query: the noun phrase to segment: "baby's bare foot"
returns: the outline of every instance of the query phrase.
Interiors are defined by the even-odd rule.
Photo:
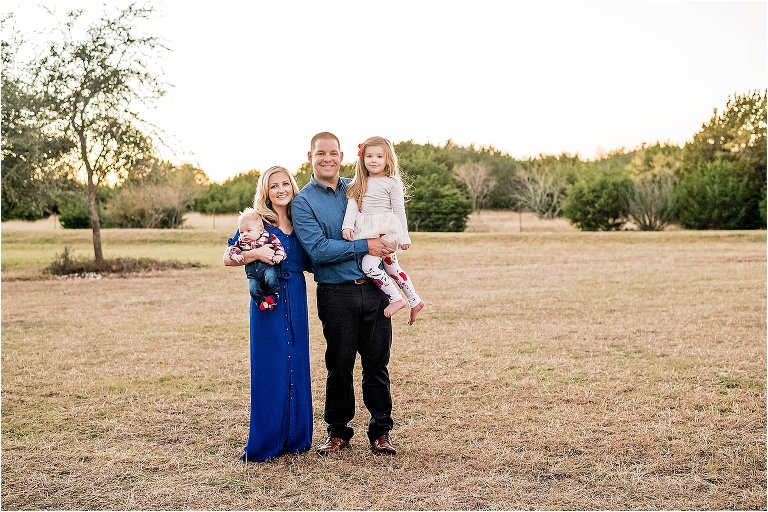
[[[406,302],[402,299],[398,301],[391,303],[385,308],[384,313],[385,317],[390,318],[398,311],[406,306]]]
[[[416,320],[416,318],[418,314],[425,306],[425,305],[424,301],[422,301],[410,310],[410,315],[408,323],[408,325],[412,325]]]

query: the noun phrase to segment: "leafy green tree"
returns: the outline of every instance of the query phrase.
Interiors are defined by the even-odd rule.
[[[407,193],[406,209],[410,231],[419,231],[462,232],[466,227],[467,219],[473,210],[470,200],[457,188],[444,164],[439,163],[431,159],[427,152],[416,152],[405,158],[400,157],[400,162],[403,169]]]
[[[472,211],[472,206],[470,200],[440,174],[420,175],[412,181],[410,200],[406,204],[406,208],[409,226],[409,230],[416,231],[461,232],[465,230],[468,218]]]
[[[16,219],[35,220],[52,214],[56,209],[56,197],[59,192],[66,189],[66,172],[61,172],[64,167],[52,165],[73,148],[72,142],[63,137],[48,133],[45,129],[47,120],[41,115],[37,99],[24,79],[15,59],[19,52],[23,42],[17,31],[10,27],[8,18],[3,18],[2,23],[4,38],[0,44],[3,72],[0,130],[2,134],[2,167],[0,192],[2,197],[2,220]]]
[[[98,187],[111,177],[118,181],[126,177],[136,165],[155,156],[151,135],[152,129],[135,110],[139,104],[149,105],[165,93],[151,67],[163,46],[156,37],[143,35],[139,30],[140,23],[151,16],[153,9],[132,4],[113,15],[103,14],[99,20],[81,30],[83,11],[72,11],[67,16],[67,22],[60,26],[58,38],[48,44],[48,49],[34,64],[36,70],[34,78],[35,87],[41,90],[42,110],[57,122],[52,127],[61,131],[77,148],[76,154],[85,175],[88,208],[90,213],[96,267],[104,264],[97,199]]]
[[[681,225],[689,229],[744,229],[745,220],[749,214],[749,197],[750,193],[747,178],[737,170],[734,162],[724,161],[718,161],[708,164],[702,169],[689,173],[682,179],[677,188],[678,206],[678,218]]]
[[[579,228],[585,231],[610,230],[618,230],[626,223],[628,197],[632,190],[632,182],[625,172],[615,169],[603,170],[597,168],[591,171],[582,173],[567,189],[566,198],[563,208],[563,215]]]
[[[760,205],[765,196],[766,172],[768,165],[766,154],[768,140],[766,136],[767,127],[766,90],[762,90],[729,96],[724,112],[719,112],[715,109],[712,117],[683,149],[683,174],[687,175],[701,172],[711,164],[719,161],[732,163],[731,169],[745,178],[748,191],[744,206],[746,213],[743,217],[741,228],[750,229],[765,227]]]
[[[256,169],[233,177],[220,184],[213,183],[202,193],[195,203],[195,211],[206,214],[212,214],[239,213],[245,208],[253,205],[257,184],[260,173]]]

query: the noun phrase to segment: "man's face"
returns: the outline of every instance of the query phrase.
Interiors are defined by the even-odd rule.
[[[335,188],[338,182],[340,165],[343,158],[343,154],[340,150],[338,143],[335,139],[317,139],[312,150],[308,155],[309,160],[312,165],[315,180],[322,184]]]

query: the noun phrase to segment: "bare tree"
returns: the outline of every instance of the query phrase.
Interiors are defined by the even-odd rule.
[[[562,209],[567,183],[567,179],[564,175],[536,162],[532,167],[521,170],[519,174],[519,184],[514,193],[514,199],[523,209],[533,212],[541,219],[552,219],[558,217]]]
[[[496,180],[491,174],[491,170],[488,165],[482,162],[467,162],[454,168],[454,175],[465,187],[470,199],[473,211],[478,211],[484,204],[490,191],[496,184]]]
[[[76,10],[68,13],[66,22],[59,27],[60,39],[51,42],[43,56],[36,62],[35,82],[42,92],[45,108],[56,121],[55,127],[70,137],[77,149],[76,156],[84,170],[87,183],[87,199],[92,225],[95,262],[98,267],[104,264],[100,234],[100,225],[97,203],[97,187],[110,177],[119,179],[125,176],[135,164],[155,155],[150,133],[154,130],[137,112],[137,106],[150,104],[164,94],[164,88],[149,67],[157,60],[158,52],[166,49],[157,38],[141,34],[138,28],[141,21],[149,18],[153,12],[152,7],[137,7],[132,4],[110,17],[105,12],[95,23],[83,28],[83,11]]]

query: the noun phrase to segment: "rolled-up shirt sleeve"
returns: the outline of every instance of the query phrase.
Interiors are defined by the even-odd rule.
[[[360,265],[361,258],[368,253],[368,240],[356,240],[352,242],[344,240],[342,234],[342,225],[347,203],[344,183],[336,190],[320,186],[313,180],[292,200],[291,209],[293,226],[299,240],[312,261],[315,281],[322,283],[337,283],[364,277]]]

